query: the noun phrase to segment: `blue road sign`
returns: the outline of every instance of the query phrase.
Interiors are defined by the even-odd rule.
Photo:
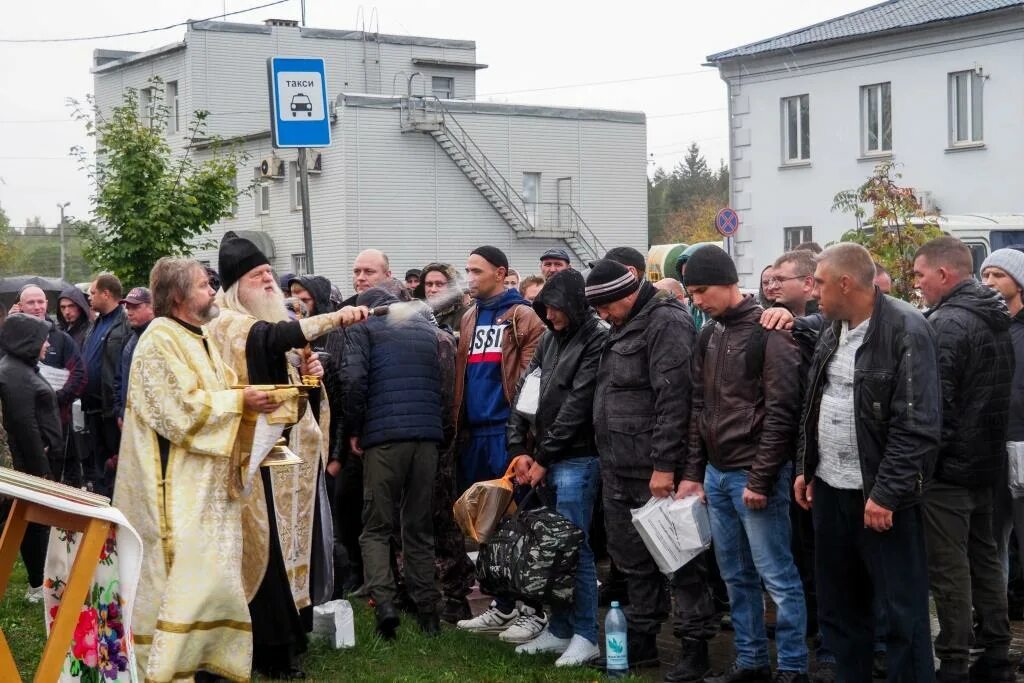
[[[718,212],[715,222],[717,231],[724,237],[733,237],[738,231],[740,222],[737,212],[731,208],[727,207]]]
[[[331,142],[330,118],[324,60],[320,58],[273,57],[268,59],[268,73],[271,113],[272,140],[275,148],[296,147],[328,147]]]

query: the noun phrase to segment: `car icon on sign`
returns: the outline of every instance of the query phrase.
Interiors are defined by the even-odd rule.
[[[305,111],[308,117],[312,117],[312,104],[308,96],[302,93],[298,93],[291,98],[290,107],[293,117],[297,116],[299,111]]]

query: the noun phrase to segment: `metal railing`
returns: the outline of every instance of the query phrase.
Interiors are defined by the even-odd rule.
[[[568,233],[582,242],[584,247],[597,259],[601,258],[606,251],[602,242],[579,214],[571,203],[565,202],[541,202],[531,203],[527,202],[526,206],[527,216],[532,219],[531,224],[535,229],[555,231],[559,233]]]

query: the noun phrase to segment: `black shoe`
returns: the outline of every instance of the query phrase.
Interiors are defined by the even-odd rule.
[[[734,663],[729,670],[718,676],[704,679],[706,683],[772,683],[771,671],[770,667],[762,667],[755,669],[744,669],[737,667]]]
[[[439,634],[441,630],[438,615],[436,611],[422,611],[417,613],[416,618],[418,626],[423,633],[428,636],[435,636]]]
[[[888,679],[887,658],[887,652],[883,651],[875,651],[873,657],[872,676],[877,679]]]
[[[393,603],[388,602],[376,605],[375,609],[376,621],[376,629],[380,636],[386,640],[394,640],[396,636],[396,630],[401,622],[397,611]]]
[[[677,663],[666,675],[664,680],[668,683],[702,683],[710,671],[707,641],[690,638],[681,638],[681,645],[680,656]]]
[[[440,616],[440,620],[453,625],[458,623],[458,621],[472,619],[472,614],[467,599],[463,598],[460,600],[446,600],[444,607]]]
[[[778,670],[772,680],[773,683],[810,683],[807,672],[802,672]]]
[[[834,683],[837,679],[836,665],[832,662],[821,662],[817,664],[817,669],[811,679],[814,683]]]
[[[416,615],[418,612],[418,607],[407,592],[401,589],[398,593],[394,601],[396,608],[402,612],[411,615]]]
[[[655,634],[643,634],[629,630],[627,637],[628,662],[631,668],[647,668],[660,666],[660,661]]]
[[[1012,683],[1016,680],[1013,662],[1008,659],[1004,660],[999,660],[982,655],[969,668],[969,683]]]
[[[969,683],[970,678],[968,672],[960,669],[953,669],[945,663],[940,663],[940,667],[936,673],[936,683]]]

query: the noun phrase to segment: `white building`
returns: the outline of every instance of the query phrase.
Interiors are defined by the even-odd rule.
[[[164,81],[171,113],[167,137],[178,150],[185,144],[187,111],[208,110],[209,134],[242,141],[250,160],[238,172],[239,188],[259,180],[253,197],[241,197],[235,215],[217,225],[210,236],[217,241],[225,230],[246,231],[265,248],[278,272],[303,272],[305,267],[295,150],[273,150],[270,134],[266,59],[271,56],[320,56],[325,58],[329,94],[332,98],[332,146],[310,153],[310,188],[315,270],[349,290],[351,264],[358,250],[375,247],[389,254],[394,275],[439,259],[461,268],[470,249],[485,243],[501,247],[523,274],[538,272],[538,256],[551,246],[569,247],[576,267],[618,245],[647,248],[646,123],[642,113],[485,103],[475,101],[477,64],[473,41],[303,28],[290,21],[270,21],[265,25],[207,22],[191,23],[183,41],[141,54],[96,50],[93,69],[97,105],[103,112],[119,104],[126,87],[140,90],[140,107],[149,107],[148,79],[156,75]],[[216,250],[197,252],[197,257],[216,264]]]
[[[784,250],[811,238],[823,245],[855,226],[854,217],[830,211],[835,193],[862,185],[880,160],[893,158],[903,176],[899,184],[913,187],[926,204],[945,215],[1014,214],[1024,209],[1024,126],[1020,125],[1024,96],[1024,14],[1021,3],[1002,0],[894,0],[815,25],[707,57],[728,85],[730,128],[732,204],[740,213],[742,221],[734,255],[747,286],[753,286],[758,272]],[[1024,240],[1024,231],[979,236],[978,252]],[[1021,225],[1023,221],[994,218],[998,222]],[[982,217],[975,228],[990,222]]]

